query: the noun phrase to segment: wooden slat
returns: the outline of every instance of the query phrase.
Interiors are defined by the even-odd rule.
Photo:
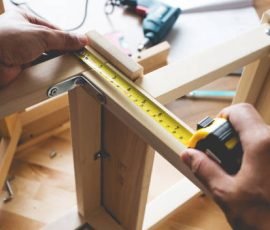
[[[270,124],[270,110],[269,106],[270,96],[270,74],[269,72],[266,80],[263,85],[261,89],[261,92],[256,102],[256,104],[255,106],[258,111],[261,115],[266,123],[269,124]]]
[[[235,97],[233,101],[233,104],[242,102],[246,102],[255,105],[255,104],[260,93],[265,80],[266,79],[269,72],[270,67],[269,62],[270,64],[270,58],[267,56],[252,63],[246,66],[241,77],[239,84],[237,88],[237,92]]]
[[[96,160],[95,156],[100,149],[100,126],[101,122],[100,111],[100,103],[86,93],[83,88],[79,87],[69,92],[69,96],[71,119],[71,126],[73,150],[75,174],[78,207],[79,211],[83,218],[87,218],[101,206],[101,184],[100,182],[101,178],[100,172],[101,168],[100,160]]]
[[[167,65],[167,60],[169,53],[170,46],[168,42],[163,42],[161,43],[156,45],[139,53],[135,56],[134,55],[134,60],[136,60],[139,64],[143,66],[144,70],[144,74],[150,73],[150,72],[160,68],[166,65]]]
[[[0,3],[0,14],[4,13],[5,9],[4,8],[3,0],[1,0]]]
[[[87,69],[87,66],[80,63],[78,59],[70,55],[64,55],[34,66],[25,70],[14,82],[7,87],[0,90],[0,104],[1,108],[0,113],[0,118],[15,112],[20,111],[24,109],[40,102],[44,100],[48,99],[47,94],[47,90],[53,85],[74,75],[76,75]]]
[[[11,137],[14,131],[14,129],[18,119],[18,114],[15,114],[8,116],[2,119],[0,119],[0,137],[12,138]]]
[[[132,59],[122,52],[115,46],[111,44],[111,42],[106,39],[106,38],[99,34],[95,31],[91,31],[87,33],[87,35],[90,39],[91,43],[91,47],[93,48],[100,54],[108,60],[110,61],[110,63],[116,67],[132,80],[134,80],[142,76],[143,74],[143,68],[137,63],[132,60]]]
[[[0,166],[0,190],[1,190],[5,182],[6,178],[8,174],[9,168],[11,164],[16,148],[22,129],[19,119],[16,119],[16,121],[10,137],[6,140],[8,142],[5,144],[6,148],[4,150],[3,148],[3,153],[0,153],[1,157]]]
[[[35,137],[31,139],[24,143],[20,143],[17,148],[16,151],[17,154],[45,140],[52,136],[56,135],[70,128],[70,122],[65,122],[67,123],[62,124],[58,127],[47,132],[43,133],[42,134]]]
[[[199,193],[199,189],[186,178],[182,178],[181,180],[171,187],[166,191],[162,193],[157,197],[153,200],[147,204],[145,215],[145,219],[143,225],[143,229],[147,230],[148,229],[149,229],[165,218],[169,215],[171,214],[179,207],[189,200],[197,194]]]
[[[253,104],[258,111],[264,119],[266,123],[270,124],[270,111],[269,107],[270,93],[269,87],[270,89],[270,60],[269,56],[262,58],[253,63],[248,65],[245,69],[238,86],[237,91],[236,97],[234,98],[233,103],[247,102]],[[270,23],[270,10],[263,14],[262,23]],[[270,40],[270,35],[268,35],[268,36]]]
[[[58,97],[54,98],[51,99],[31,107],[26,109],[26,111],[21,113],[20,115],[21,121],[23,126],[28,125],[28,124],[41,119],[46,116],[48,116],[53,113],[64,108],[67,108],[68,104],[68,99],[67,94],[63,94]]]
[[[103,122],[104,128],[104,149],[110,154],[109,158],[103,159],[103,168],[102,172],[103,180],[103,193],[102,202],[104,206],[124,229],[142,229],[144,214],[149,187],[152,168],[154,155],[154,150],[140,137],[108,110],[105,110]]]
[[[223,76],[260,58],[268,54],[269,53],[270,37],[264,32],[269,26],[268,24],[264,24],[230,41],[212,48],[186,59],[178,61],[151,73],[142,78],[138,79],[136,83],[160,102],[166,104],[176,99],[197,88],[213,81],[218,78]]]

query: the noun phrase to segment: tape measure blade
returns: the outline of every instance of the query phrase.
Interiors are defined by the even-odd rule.
[[[76,54],[80,59],[97,73],[101,77],[107,81],[115,88],[120,92],[126,96],[130,101],[143,111],[154,120],[156,121],[157,125],[161,126],[175,138],[179,141],[186,146],[188,142],[192,135],[191,131],[178,121],[178,119],[159,103],[151,99],[151,97],[137,86],[109,63],[104,62],[104,61],[99,59],[95,54],[86,49],[84,49]]]

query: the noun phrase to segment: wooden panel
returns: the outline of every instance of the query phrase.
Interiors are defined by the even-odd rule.
[[[4,11],[4,7],[3,0],[1,0],[0,3],[0,13],[1,15]]]
[[[143,66],[144,70],[144,74],[146,74],[152,71],[167,65],[167,60],[169,53],[170,46],[168,42],[163,42],[161,43],[156,45],[137,54],[134,58],[139,64]]]
[[[270,60],[270,58],[267,56],[252,63],[246,66],[244,69],[243,75],[241,76],[239,84],[237,88],[237,93],[233,101],[233,104],[243,102],[251,103],[251,104],[255,105],[257,99],[260,93],[262,87],[267,76],[269,72],[270,64],[269,66]]]
[[[269,53],[270,40],[268,35],[266,35],[265,31],[269,26],[268,24],[264,24],[230,41],[212,48],[186,59],[178,61],[151,73],[146,75],[144,78],[141,78],[136,81],[137,85],[141,87],[159,101],[164,104],[166,104],[201,86],[211,82],[218,78],[226,75],[231,72],[252,62],[264,56]]]
[[[266,80],[261,88],[260,94],[258,98],[255,106],[258,111],[264,119],[264,121],[268,124],[270,124],[270,110],[269,106],[270,98],[270,75],[269,72]]]
[[[22,110],[28,107],[47,99],[47,92],[48,88],[57,83],[74,75],[76,75],[87,69],[87,66],[80,63],[78,59],[70,55],[64,55],[34,66],[25,70],[13,83],[6,87],[0,90],[0,103],[1,107],[0,114],[0,118],[12,113]]]
[[[144,215],[150,180],[154,154],[154,150],[149,147],[145,141],[136,134],[120,120],[109,111],[105,110],[104,118],[103,122],[104,126],[104,148],[110,155],[110,157],[103,160],[103,195],[102,200],[105,207],[111,214],[121,225],[125,229],[141,229]]]
[[[101,202],[100,165],[100,160],[95,160],[95,155],[100,149],[100,103],[86,93],[83,88],[79,87],[69,92],[72,138],[74,162],[76,185],[78,208],[80,213],[84,218],[88,217],[100,207]]]
[[[68,106],[66,106],[56,111],[50,113],[46,116],[42,117],[41,118],[37,120],[33,120],[33,122],[29,123],[28,124],[23,126],[23,131],[20,140],[20,144],[24,144],[33,139],[37,138],[42,135],[55,129],[61,128],[62,124],[69,122],[69,110]]]
[[[18,114],[15,114],[8,116],[2,119],[0,119],[0,137],[4,137],[9,138],[11,137],[14,131],[15,126],[18,119]]]
[[[100,54],[108,60],[111,62],[109,63],[113,65],[116,67],[132,80],[134,80],[142,76],[143,74],[143,68],[137,63],[132,60],[132,59],[122,52],[115,46],[109,41],[101,35],[99,34],[95,31],[91,31],[87,33],[87,35],[90,39],[91,43],[91,47],[93,48]]]
[[[18,143],[21,132],[21,124],[18,118],[16,121],[10,137],[5,141],[7,141],[5,145],[3,145],[7,147],[1,151],[3,151],[3,153],[0,153],[1,157],[0,166],[0,190],[1,190],[5,182],[6,178],[8,174],[9,168],[11,164],[14,154],[16,150],[17,144]]]
[[[33,106],[26,109],[24,113],[23,111],[20,115],[21,121],[23,126],[24,126],[35,121],[42,119],[42,118],[51,114],[55,112],[64,108],[67,108],[68,104],[68,99],[67,94],[64,94],[57,97],[50,99],[46,101]]]

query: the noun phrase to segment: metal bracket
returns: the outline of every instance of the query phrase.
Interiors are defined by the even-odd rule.
[[[81,75],[78,75],[71,78],[65,80],[49,88],[47,92],[47,95],[49,98],[57,96],[63,93],[73,89],[77,86],[82,86],[87,92],[89,94],[94,97],[98,100],[101,102],[99,103],[105,104],[106,102],[106,98],[103,92],[93,83],[87,78],[85,76]]]

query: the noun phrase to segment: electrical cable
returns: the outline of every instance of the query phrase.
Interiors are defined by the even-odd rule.
[[[88,13],[88,6],[89,0],[85,0],[84,9],[84,14],[83,18],[79,24],[71,28],[67,29],[62,29],[65,31],[73,31],[78,29],[82,27],[85,23]],[[43,18],[41,19],[47,20],[46,18],[41,15],[33,9],[31,8],[27,2],[27,1],[19,3],[14,0],[9,0],[12,4],[18,7],[23,6],[24,6],[32,13],[38,17]]]

